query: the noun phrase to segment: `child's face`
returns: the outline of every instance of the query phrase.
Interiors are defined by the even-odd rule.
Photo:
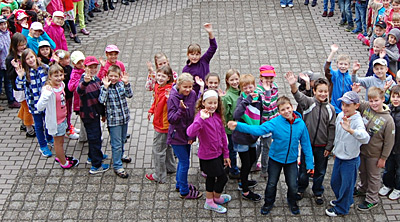
[[[214,76],[210,76],[207,81],[206,84],[207,85],[209,89],[218,90],[219,84],[219,82],[218,77]]]
[[[16,23],[21,24],[28,21],[28,18],[24,17],[23,19],[19,20],[16,21],[18,22]]]
[[[344,115],[348,117],[354,115],[352,114],[356,114],[355,113],[358,108],[360,104],[359,103],[355,104],[356,103],[349,104],[345,104],[347,103],[342,102],[342,110],[344,114]]]
[[[230,86],[231,87],[235,89],[238,89],[239,87],[239,76],[236,74],[234,74],[228,78],[228,83]]]
[[[368,98],[368,101],[371,108],[373,110],[376,112],[379,112],[383,110],[383,104],[385,99],[383,98],[376,97],[374,98]]]
[[[18,53],[22,53],[26,48],[26,46],[27,42],[20,42],[20,45],[19,43],[17,47]]]
[[[192,90],[193,86],[193,83],[189,81],[185,81],[183,82],[179,85],[177,85],[179,93],[180,94],[185,95],[183,96],[188,96]]]
[[[118,56],[118,52],[107,52],[106,55],[107,59],[111,64],[115,64],[116,60],[117,62]]]
[[[42,46],[44,47],[40,47],[39,50],[39,51],[44,57],[49,58],[50,54],[50,47],[46,46]]]
[[[350,66],[350,62],[347,60],[338,60],[337,62],[337,66],[340,72],[342,73],[346,73],[348,70]]]
[[[84,64],[84,60],[80,60],[80,61],[77,62],[79,63],[74,64],[75,68],[80,69],[84,69],[85,68]]]
[[[383,29],[383,28],[379,26],[375,26],[374,32],[376,36],[380,37],[385,33],[385,29]]]
[[[281,114],[285,119],[289,120],[293,119],[293,109],[292,105],[288,103],[283,103],[285,104],[281,104],[278,108],[280,116]]]
[[[388,43],[392,45],[396,44],[397,42],[396,37],[393,35],[389,35],[388,38]]]
[[[202,102],[203,105],[207,111],[209,111],[210,114],[214,113],[217,110],[218,106],[218,98],[216,97],[210,97],[208,98]]]
[[[58,71],[54,73],[48,77],[51,85],[54,87],[57,87],[61,85],[61,83],[64,79],[64,74],[65,73],[61,72]]]
[[[61,58],[59,62],[60,64],[60,65],[65,67],[65,66],[69,65],[71,60],[70,61],[70,57],[64,57],[62,60]]]
[[[35,55],[33,54],[35,53],[29,52],[26,57],[26,62],[29,67],[34,68],[37,66],[37,61],[36,61],[37,59]]]
[[[389,7],[391,0],[382,0],[383,7],[387,8],[388,7]]]
[[[11,13],[11,11],[10,10],[6,10],[4,11],[0,14],[6,17],[8,17]]]
[[[314,94],[317,100],[321,102],[327,101],[325,100],[327,99],[329,94],[329,90],[328,85],[324,84],[320,84],[320,86],[319,84],[315,90],[314,88]]]
[[[374,42],[373,50],[374,48],[374,52],[377,56],[383,49],[384,51],[385,47],[384,45],[376,44]]]
[[[199,62],[201,55],[199,52],[192,52],[187,54],[189,60],[191,64],[197,64],[195,63]]]
[[[262,84],[271,85],[274,81],[274,77],[272,76],[266,76],[268,77],[261,76],[260,79],[262,83]]]
[[[61,26],[65,25],[64,24],[64,18],[63,17],[59,17],[55,16],[54,18],[53,16],[53,21],[56,25]]]
[[[41,30],[36,30],[30,29],[30,32],[29,32],[31,36],[35,38],[39,38],[43,33],[43,31]]]
[[[4,0],[4,2],[9,4],[13,2],[15,0]]]
[[[156,75],[156,80],[159,85],[162,86],[166,85],[167,83],[170,79],[170,77],[168,75],[161,72],[158,72]]]
[[[386,74],[388,70],[388,67],[380,64],[375,64],[374,68],[373,66],[373,71],[376,76],[380,79],[386,79]]]
[[[168,60],[164,57],[157,59],[156,66],[158,67],[156,67],[157,69],[162,67],[166,65],[170,66],[169,65],[169,64]]]
[[[2,22],[1,24],[0,22],[0,31],[4,32],[7,31],[7,23],[6,22]]]
[[[243,87],[242,91],[246,94],[247,97],[251,92],[252,94],[255,90],[255,85],[251,84],[248,84],[244,86]]]
[[[393,106],[397,107],[400,106],[400,94],[394,93],[392,93],[390,97],[390,100]]]
[[[120,81],[120,74],[116,72],[110,71],[107,76],[108,76],[109,81],[110,79],[111,84],[115,84]]]
[[[91,65],[90,65],[86,67],[87,69],[86,74],[87,74],[92,77],[96,75],[97,75],[98,69],[98,64],[93,64]]]
[[[399,28],[400,26],[400,20],[395,20],[397,21],[392,21],[395,28]]]
[[[394,12],[399,12],[400,10],[400,4],[393,2],[392,4],[392,8]]]

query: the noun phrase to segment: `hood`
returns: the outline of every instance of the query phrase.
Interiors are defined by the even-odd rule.
[[[398,43],[400,39],[400,30],[396,28],[393,28],[393,30],[392,28],[388,34],[389,35],[387,36],[392,35],[396,37],[396,43]]]

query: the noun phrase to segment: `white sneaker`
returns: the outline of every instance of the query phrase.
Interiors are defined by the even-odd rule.
[[[73,127],[74,132],[78,134],[80,133],[80,129],[74,128]]]
[[[389,193],[392,189],[385,186],[384,186],[379,190],[378,194],[379,192],[379,195],[384,196],[388,195]]]
[[[65,134],[66,137],[70,139],[76,140],[79,139],[79,134],[76,133],[72,130],[71,130]]]
[[[282,4],[281,5],[282,8],[286,8],[286,5]]]
[[[292,4],[288,4],[289,7],[292,8],[295,6]]]
[[[400,190],[394,189],[391,194],[390,194],[388,198],[391,200],[396,200],[400,198]]]

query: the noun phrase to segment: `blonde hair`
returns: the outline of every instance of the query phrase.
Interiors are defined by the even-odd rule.
[[[341,54],[337,56],[337,62],[341,61],[345,61],[349,63],[350,63],[350,56],[346,54]]]
[[[374,45],[378,45],[379,46],[384,47],[386,43],[386,40],[384,38],[380,37],[378,38],[376,38],[373,43]]]
[[[63,73],[64,75],[64,70],[59,64],[55,63],[56,64],[51,65],[48,71],[48,77],[49,77],[46,81],[46,85],[51,85],[50,82],[50,78],[53,74],[58,73]]]
[[[177,85],[179,86],[184,82],[191,82],[192,84],[194,83],[193,76],[191,74],[187,73],[183,73],[178,77],[177,81]]]
[[[70,58],[70,52],[62,49],[59,49],[55,51],[56,55],[61,59]]]
[[[392,21],[396,21],[399,22],[400,20],[400,14],[398,13],[393,13],[392,20]]]
[[[230,87],[229,83],[228,82],[229,78],[234,75],[237,74],[240,79],[240,74],[238,70],[234,69],[229,69],[226,73],[225,78],[226,88],[229,89]]]
[[[169,62],[168,58],[163,52],[159,52],[157,53],[156,53],[154,57],[155,65],[156,69],[160,68],[157,64],[159,59],[163,58],[163,57]]]
[[[373,86],[374,87],[370,87],[368,91],[368,99],[377,98],[379,98],[384,99],[385,97],[385,91],[384,93],[383,89]]]
[[[241,76],[240,75],[239,85],[241,90],[243,90],[243,87],[247,85],[251,84],[255,86],[256,85],[255,82],[255,77],[251,74],[245,74]]]

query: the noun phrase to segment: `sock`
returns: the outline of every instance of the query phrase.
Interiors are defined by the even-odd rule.
[[[214,201],[215,200],[211,199],[206,198],[206,202],[209,206],[213,208],[217,208],[218,207]]]
[[[68,166],[69,162],[67,159],[66,162],[64,165],[60,164],[61,165],[65,167]]]
[[[27,130],[27,132],[32,132],[30,131],[34,130],[31,124],[30,126],[26,126]]]
[[[215,203],[219,204],[223,204],[224,202],[224,198],[221,196],[218,198],[213,197],[215,198],[213,199]]]

